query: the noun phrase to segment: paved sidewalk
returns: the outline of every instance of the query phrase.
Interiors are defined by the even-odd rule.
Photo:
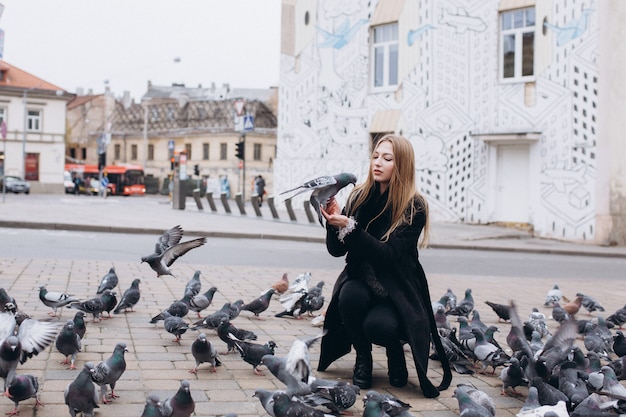
[[[136,262],[119,262],[112,259],[84,260],[50,259],[40,253],[28,259],[0,258],[0,285],[16,298],[20,309],[38,319],[45,319],[49,310],[37,298],[38,286],[44,284],[52,291],[67,291],[83,299],[94,297],[99,281],[113,264],[120,279],[118,297],[135,277],[141,279],[142,298],[134,313],[121,314],[97,323],[89,323],[86,337],[76,363],[79,369],[87,360],[96,363],[109,357],[116,343],[122,341],[128,344],[127,369],[115,389],[120,398],[97,409],[96,416],[141,416],[147,394],[157,393],[162,399],[175,393],[181,379],[189,379],[197,416],[214,416],[235,413],[240,416],[268,416],[252,393],[258,388],[279,389],[284,387],[267,370],[264,377],[254,376],[251,366],[241,360],[238,354],[221,355],[223,365],[213,374],[205,363],[196,376],[187,372],[195,365],[189,347],[198,333],[189,330],[177,344],[160,324],[149,324],[150,318],[182,296],[184,285],[196,270],[200,270],[203,290],[215,285],[218,289],[212,304],[202,316],[214,312],[225,303],[240,299],[249,302],[287,272],[291,280],[307,270],[312,273],[311,286],[321,280],[325,281],[324,294],[328,297],[339,271],[325,269],[286,270],[279,265],[264,268],[190,264],[181,259],[172,268],[178,277],[157,278],[147,265]],[[186,211],[172,210],[163,197],[99,199],[94,197],[10,195],[0,207],[1,226],[46,227],[123,231],[153,234],[180,223],[187,231],[216,236],[235,236],[322,241],[324,233],[321,226],[304,221],[273,220],[269,215],[262,218],[197,210],[188,199]],[[549,317],[550,310],[542,307],[546,292],[555,283],[543,277],[518,279],[509,277],[429,274],[431,297],[437,300],[449,287],[461,298],[466,288],[471,288],[482,320],[501,329],[495,338],[504,345],[510,325],[497,322],[497,317],[483,301],[506,303],[514,298],[523,319],[536,306]],[[374,347],[374,390],[393,394],[412,405],[411,413],[418,417],[449,417],[458,415],[457,401],[452,396],[454,385],[468,381],[493,397],[498,409],[497,416],[514,416],[524,400],[499,395],[501,381],[494,374],[463,376],[455,373],[452,387],[436,399],[424,399],[419,391],[417,378],[409,359],[409,385],[401,390],[388,385],[384,350]],[[17,368],[19,373],[32,373],[40,379],[40,399],[46,406],[35,412],[31,410],[35,400],[24,401],[19,407],[21,416],[62,416],[68,414],[63,398],[63,389],[78,375],[59,363],[65,358],[52,346]],[[524,250],[524,245],[543,245],[560,250],[578,246],[531,238],[527,233],[498,227],[436,224],[433,228],[433,244],[442,246],[463,244],[467,246],[490,243],[496,248]],[[277,355],[286,355],[294,338],[316,335],[320,329],[311,325],[311,319],[274,318],[274,314],[283,310],[276,298],[259,321],[244,311],[232,324],[256,332],[259,342],[277,341]],[[584,280],[566,279],[558,281],[561,288],[570,299],[577,292],[589,293],[604,305],[608,314],[625,305],[626,290],[620,281],[608,281],[599,275]],[[319,377],[350,381],[354,357],[351,353],[335,363]],[[441,378],[439,363],[431,360],[429,374],[436,382]],[[208,339],[222,352],[226,345],[211,331],[207,330]],[[599,248],[597,254],[616,257],[622,248]],[[64,309],[57,318],[60,324],[74,315],[74,310]],[[13,403],[6,398],[0,402],[0,413],[10,412]],[[312,347],[312,365],[317,366],[319,346]],[[362,415],[362,403],[359,399],[353,410],[355,415]],[[582,246],[576,253],[593,253],[590,247]],[[548,320],[552,330],[556,328],[554,321]],[[525,395],[527,388],[518,388]],[[189,314],[188,322],[196,320]]]

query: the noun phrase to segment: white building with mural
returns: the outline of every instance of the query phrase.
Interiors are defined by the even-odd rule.
[[[317,176],[345,171],[354,172],[361,182],[367,174],[370,146],[381,134],[393,132],[409,137],[416,151],[418,184],[438,219],[471,223],[518,223],[532,226],[537,236],[602,244],[626,244],[626,142],[622,137],[626,90],[620,76],[626,73],[623,20],[626,4],[618,0],[367,0],[283,0],[281,60],[277,157],[275,163],[275,190],[286,189]]]

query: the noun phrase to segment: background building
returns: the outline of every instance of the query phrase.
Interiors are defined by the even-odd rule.
[[[537,236],[609,244],[626,244],[626,174],[622,115],[624,88],[619,76],[624,73],[626,55],[621,20],[626,14],[626,3],[617,1],[549,0],[473,0],[462,2],[447,0],[348,0],[341,2],[318,0],[283,0],[282,51],[279,109],[278,152],[275,167],[275,187],[281,190],[323,174],[352,171],[362,180],[366,176],[370,147],[380,135],[394,131],[408,137],[416,149],[418,186],[427,196],[434,214],[445,220],[478,223],[506,222],[533,228]]]

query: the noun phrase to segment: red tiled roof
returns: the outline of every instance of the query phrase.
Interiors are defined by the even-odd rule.
[[[93,95],[77,96],[73,99],[67,104],[67,108],[68,110],[82,105],[98,97],[102,96],[102,94],[98,95]]]
[[[0,71],[4,72],[4,76],[0,81],[0,86],[23,88],[35,88],[45,90],[52,90],[56,91],[64,89],[37,77],[4,61],[0,62]]]

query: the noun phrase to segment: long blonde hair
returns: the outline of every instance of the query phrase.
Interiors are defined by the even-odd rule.
[[[391,143],[394,155],[394,168],[389,184],[387,201],[384,208],[375,218],[381,215],[384,211],[391,209],[391,224],[381,240],[387,241],[392,233],[402,224],[411,224],[416,208],[412,201],[417,198],[420,208],[424,212],[426,220],[419,243],[420,248],[427,247],[430,235],[429,211],[427,201],[417,189],[415,181],[415,157],[412,145],[406,138],[393,134],[389,134],[380,138],[374,148],[374,152],[380,144],[386,141]],[[354,188],[347,202],[346,211],[348,215],[353,215],[356,209],[364,203],[374,186],[375,182],[371,166],[366,180]]]

